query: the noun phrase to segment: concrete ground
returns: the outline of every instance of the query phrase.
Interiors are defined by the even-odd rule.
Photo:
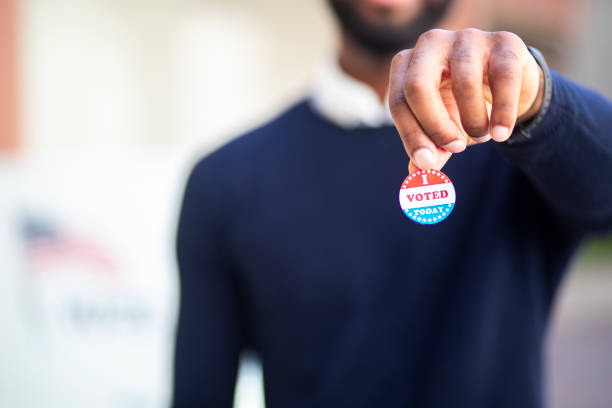
[[[549,334],[547,354],[548,386],[549,408],[612,408],[612,257],[595,261],[579,260],[573,265],[559,294]]]

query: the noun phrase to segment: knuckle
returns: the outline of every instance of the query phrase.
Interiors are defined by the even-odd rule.
[[[421,42],[431,40],[438,38],[443,35],[446,31],[446,30],[436,28],[425,31],[421,34],[418,39],[418,42]]]
[[[456,42],[465,43],[469,43],[480,39],[483,35],[483,31],[479,30],[475,28],[465,28],[456,32]]]
[[[423,80],[415,76],[413,77],[407,78],[404,84],[404,95],[408,98],[414,95],[421,95],[427,92],[427,85],[424,80]]]
[[[482,32],[476,29],[465,29],[458,32],[453,43],[451,55],[450,57],[451,63],[462,63],[473,64],[477,62],[478,57],[482,55],[484,51],[483,49]]]
[[[476,121],[467,119],[469,120],[462,120],[462,124],[463,128],[467,134],[471,137],[480,137],[486,135],[488,132],[488,124],[484,121],[480,121],[480,123]]]
[[[404,145],[407,151],[412,152],[418,149],[419,146],[422,142],[422,132],[412,124],[409,123],[399,127],[402,129],[399,132],[401,136]]]
[[[469,64],[474,62],[475,60],[474,50],[469,45],[464,43],[463,40],[457,40],[453,46],[453,51],[451,55],[451,64],[455,63],[456,64],[461,64],[465,63]]]
[[[399,52],[394,55],[391,61],[391,66],[396,66],[407,60],[409,58],[411,51],[410,49],[406,49]]]
[[[514,61],[510,62],[504,61],[497,61],[491,68],[491,73],[494,79],[494,80],[513,81],[519,79],[522,73],[519,66]]]
[[[518,61],[525,58],[528,53],[524,42],[517,34],[506,31],[502,31],[498,32],[491,33],[493,40],[493,52],[502,54],[505,57],[514,59]]]
[[[460,72],[462,73],[457,73],[453,80],[453,87],[455,90],[459,90],[463,92],[470,92],[470,94],[480,89],[481,85],[481,79],[469,73],[464,73]]]
[[[470,37],[478,36],[482,36],[484,33],[484,31],[471,27],[467,27],[469,28],[464,28],[456,32],[460,35],[465,36],[472,36]]]
[[[427,55],[427,51],[423,51],[422,49],[416,49],[411,53],[410,58],[408,64],[408,69],[413,69],[418,66],[418,65]]]
[[[511,101],[507,99],[499,100],[493,102],[495,114],[496,122],[509,123],[513,121],[516,117],[516,104]]]
[[[454,140],[455,138],[447,132],[441,124],[439,123],[432,125],[428,130],[427,128],[427,133],[430,139],[435,143],[440,146],[442,146]]]
[[[496,99],[494,96],[493,104],[497,112],[501,112],[506,111],[512,108],[513,104],[511,99],[507,97],[499,96],[498,95]]]
[[[491,33],[492,38],[497,42],[502,42],[511,44],[522,43],[522,41],[520,37],[516,34],[512,32],[506,31],[498,31]]]
[[[512,48],[506,47],[496,47],[492,55],[494,63],[505,63],[509,64],[513,63],[518,65],[521,59],[519,55]]]
[[[405,108],[406,101],[405,103],[405,101],[403,92],[399,91],[393,91],[389,96],[389,108],[392,114],[395,114]]]
[[[499,110],[495,117],[494,122],[496,124],[502,125],[506,126],[510,128],[514,126],[514,123],[516,119],[516,115],[513,115],[509,112],[499,112]]]

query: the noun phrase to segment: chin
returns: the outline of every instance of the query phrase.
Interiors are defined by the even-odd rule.
[[[328,0],[345,34],[363,48],[375,54],[384,55],[392,54],[402,49],[412,47],[421,33],[435,27],[442,20],[452,0],[446,0],[434,2],[421,0]]]

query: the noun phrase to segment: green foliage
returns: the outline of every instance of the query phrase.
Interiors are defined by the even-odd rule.
[[[587,260],[602,260],[607,258],[612,261],[612,237],[607,237],[605,238],[595,238],[588,241],[584,247],[583,252],[583,257]]]

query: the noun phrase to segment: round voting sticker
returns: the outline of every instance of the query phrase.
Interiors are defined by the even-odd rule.
[[[449,178],[442,172],[435,170],[417,170],[408,176],[403,182],[399,192],[399,200],[401,208],[407,217],[416,222],[422,224],[435,224],[445,219],[451,212],[454,206],[456,197],[453,185]]]

